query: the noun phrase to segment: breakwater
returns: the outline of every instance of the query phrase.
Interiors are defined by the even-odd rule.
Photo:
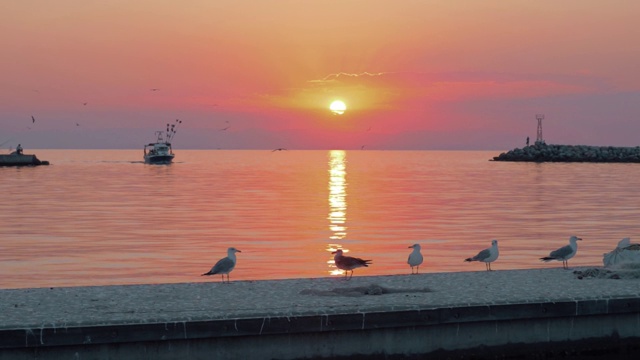
[[[580,145],[548,145],[544,143],[538,143],[522,148],[517,148],[501,154],[491,160],[496,161],[529,162],[584,162],[607,163],[640,163],[640,146],[634,147],[594,146]]]
[[[94,287],[0,290],[0,359],[69,358],[169,359],[190,358],[296,359],[305,358],[420,358],[427,355],[432,359],[477,357],[496,358],[569,358],[594,353],[637,354],[640,337],[640,294],[635,280],[588,278],[560,268],[544,269],[363,277],[355,277],[349,281],[338,278],[298,279],[267,281],[236,281],[229,284],[201,283]]]

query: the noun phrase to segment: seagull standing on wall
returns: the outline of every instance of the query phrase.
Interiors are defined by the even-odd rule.
[[[420,266],[423,262],[423,256],[420,251],[421,251],[421,246],[417,243],[413,245],[408,247],[409,248],[413,248],[413,250],[409,256],[408,259],[407,263],[411,266],[412,274],[414,274],[414,268],[415,266],[416,270],[415,274],[418,274],[419,270],[419,264]]]
[[[571,236],[570,238],[569,245],[566,245],[558,249],[551,252],[548,256],[539,259],[546,262],[553,260],[563,261],[563,268],[568,270],[568,260],[572,258],[576,254],[577,250],[577,241],[582,239],[576,236]]]
[[[494,239],[491,243],[492,245],[491,247],[483,250],[479,252],[476,256],[470,258],[464,259],[468,262],[475,261],[485,262],[487,272],[488,271],[492,271],[490,263],[494,261],[498,258],[499,254],[498,245],[498,241]]]
[[[227,251],[227,257],[221,259],[213,266],[209,272],[202,274],[202,276],[221,274],[222,276],[222,281],[224,284],[224,275],[227,274],[227,283],[230,283],[229,277],[229,273],[233,270],[236,264],[236,257],[235,252],[242,252],[234,247],[230,247]]]
[[[338,269],[345,270],[345,279],[347,279],[348,270],[352,272],[349,278],[350,280],[353,274],[353,269],[361,267],[366,267],[370,264],[371,260],[365,260],[358,258],[343,255],[343,249],[339,249],[331,253],[336,255],[334,257],[335,264]]]

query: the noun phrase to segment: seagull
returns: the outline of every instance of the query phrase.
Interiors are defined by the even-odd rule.
[[[150,89],[150,91],[158,91],[161,89],[157,88],[154,88]]]
[[[235,253],[241,251],[233,247],[227,248],[227,257],[221,259],[213,266],[209,272],[202,274],[202,276],[209,275],[222,274],[222,281],[224,284],[224,275],[227,274],[227,283],[230,283],[229,278],[229,274],[234,268],[236,264],[236,257]]]
[[[475,257],[468,258],[464,260],[468,262],[475,261],[480,261],[485,262],[486,267],[487,271],[492,271],[490,263],[494,261],[498,258],[499,254],[498,247],[498,241],[494,239],[491,243],[492,245],[491,247],[483,250],[479,252]]]
[[[568,269],[568,260],[572,258],[576,254],[577,250],[577,241],[582,239],[576,236],[571,236],[569,241],[569,245],[566,245],[554,251],[550,252],[549,256],[543,257],[539,259],[546,262],[553,260],[562,260],[564,269]]]
[[[416,270],[415,274],[418,274],[419,268],[419,264],[420,266],[423,262],[423,256],[420,251],[421,250],[421,246],[417,243],[413,245],[408,247],[409,248],[413,248],[413,252],[409,255],[407,263],[411,266],[412,274],[414,274],[413,269],[416,266]]]
[[[35,123],[35,119],[33,115],[31,116],[32,120],[32,123]]]
[[[89,102],[83,102],[83,104],[85,107],[88,103]]]
[[[219,129],[221,131],[225,131],[230,128],[228,125],[227,127]]]
[[[284,148],[277,148],[273,150],[272,151],[272,152],[279,151],[284,151],[288,149]]]
[[[353,273],[353,269],[361,267],[368,267],[368,266],[372,260],[365,260],[358,258],[347,256],[343,256],[343,249],[339,249],[331,253],[336,255],[334,257],[335,264],[338,269],[345,270],[345,280],[347,277],[348,271],[351,271],[351,276],[347,279],[351,279]]]

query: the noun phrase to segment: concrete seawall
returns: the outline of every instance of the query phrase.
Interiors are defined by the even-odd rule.
[[[241,281],[226,285],[203,283],[127,286],[0,290],[0,359],[67,358],[169,359],[184,358],[228,358],[283,359],[353,357],[417,357],[429,354],[430,358],[449,357],[453,354],[504,356],[556,352],[564,355],[589,351],[628,351],[640,348],[640,288],[636,280],[580,279],[570,271],[555,268],[546,270],[526,270],[386,276],[380,277],[355,277],[350,281],[334,278],[280,280],[276,281]]]

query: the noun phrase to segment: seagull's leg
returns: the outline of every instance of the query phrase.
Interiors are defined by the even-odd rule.
[[[419,264],[416,268],[416,274],[420,273],[419,272]]]
[[[221,274],[222,278],[222,283],[224,283],[224,274]]]

